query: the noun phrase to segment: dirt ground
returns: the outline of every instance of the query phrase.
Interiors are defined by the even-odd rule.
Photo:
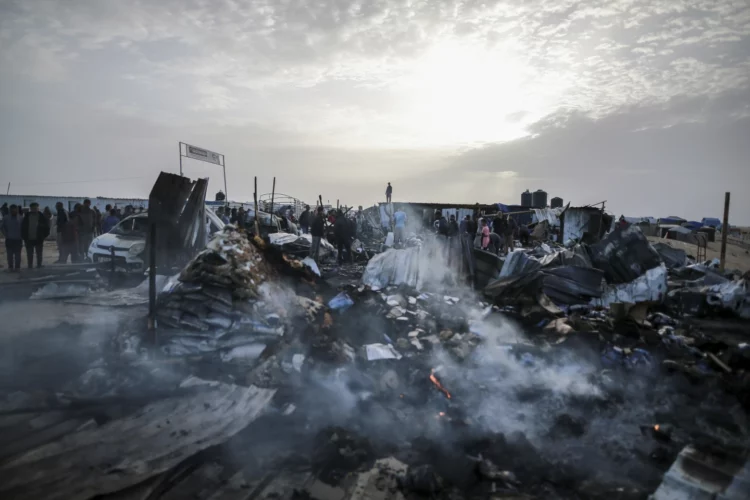
[[[727,270],[738,270],[743,273],[750,270],[750,250],[729,242],[727,246],[726,257],[726,264],[725,266]],[[647,237],[651,243],[663,242],[675,248],[685,250],[688,255],[694,258],[697,256],[697,249],[696,245],[684,242],[656,237]],[[720,257],[721,241],[709,242],[707,246],[706,256],[708,260]]]
[[[30,272],[27,269],[27,260],[25,247],[23,248],[21,257],[22,265],[21,273],[17,274],[7,273],[7,256],[4,239],[0,239],[0,282],[10,279],[15,279],[22,278]],[[53,265],[59,256],[56,241],[45,241],[43,255],[43,265],[46,266]]]

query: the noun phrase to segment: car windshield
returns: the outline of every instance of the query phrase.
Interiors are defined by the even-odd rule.
[[[147,228],[147,217],[132,217],[125,219],[115,226],[109,233],[125,236],[145,236]]]

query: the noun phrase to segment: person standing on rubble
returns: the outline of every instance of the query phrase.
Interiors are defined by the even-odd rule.
[[[345,260],[349,261],[351,259],[351,255],[349,251],[350,244],[349,233],[349,224],[346,218],[339,209],[334,226],[334,232],[338,253],[338,263],[342,264]]]
[[[33,268],[34,253],[37,259],[37,268],[41,268],[43,260],[43,249],[44,241],[50,233],[50,229],[49,222],[43,213],[39,212],[39,204],[35,202],[30,204],[30,211],[24,218],[21,224],[21,236],[24,241],[27,253],[27,262],[29,270]]]
[[[299,221],[301,230],[303,234],[308,234],[309,232],[311,220],[312,215],[310,211],[310,206],[306,205],[304,210],[300,216]]]
[[[488,250],[491,242],[490,234],[490,230],[488,225],[486,219],[482,218],[480,221],[481,225],[481,250]]]
[[[392,201],[392,187],[390,182],[388,182],[388,183],[385,194],[386,194],[387,202],[389,205]]]
[[[522,246],[527,247],[530,242],[530,230],[526,224],[521,224],[519,227],[519,238]]]
[[[7,215],[3,214],[2,222],[0,222],[0,230],[5,238],[5,243],[8,267],[7,272],[16,272],[20,271],[21,263],[22,235],[21,231],[22,219],[18,212],[18,207],[14,204],[10,205]]]
[[[322,206],[317,207],[317,214],[313,219],[311,225],[310,232],[312,236],[312,241],[311,245],[310,256],[312,259],[317,261],[322,238],[324,237],[325,225],[324,211]]]
[[[514,247],[514,236],[517,229],[517,224],[515,220],[510,215],[506,215],[506,224],[504,230],[505,247],[506,255],[513,251]]]
[[[394,213],[394,246],[402,246],[405,242],[405,225],[408,219],[407,214],[400,209]]]
[[[96,221],[96,214],[91,208],[91,202],[89,199],[85,199],[78,215],[78,222],[79,226],[78,230],[79,236],[79,245],[78,254],[83,256],[84,261],[87,259],[88,250],[94,236],[94,228]]]

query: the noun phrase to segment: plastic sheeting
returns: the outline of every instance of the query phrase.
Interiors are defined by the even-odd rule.
[[[628,283],[643,275],[646,271],[657,267],[662,264],[660,255],[652,246],[637,226],[630,226],[624,229],[617,228],[597,244],[590,246],[593,267],[603,270],[606,282],[617,284]]]
[[[662,264],[657,267],[648,270],[643,274],[631,282],[606,286],[600,299],[593,299],[590,303],[594,306],[602,305],[607,307],[615,302],[626,302],[630,303],[651,302],[662,302],[667,293],[667,270],[666,265]]]
[[[683,250],[674,248],[667,244],[659,242],[654,244],[653,246],[664,262],[668,269],[672,269],[684,267],[687,263],[687,253]]]
[[[556,227],[560,227],[560,216],[564,210],[561,206],[561,208],[555,208],[533,209],[534,215],[533,220],[534,224],[546,220],[550,226]]]
[[[369,262],[363,274],[362,280],[363,284],[367,285],[374,289],[379,290],[391,285],[407,285],[416,288],[418,283],[419,265],[419,249],[415,247],[400,250],[394,249],[390,249],[373,257]]]

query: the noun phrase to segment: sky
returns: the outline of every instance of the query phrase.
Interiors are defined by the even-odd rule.
[[[179,172],[179,141],[225,154],[229,199],[251,201],[255,175],[261,194],[269,192],[275,175],[277,191],[311,202],[318,198],[349,205],[370,205],[383,199],[387,181],[393,184],[395,201],[519,204],[521,191],[542,189],[578,207],[606,200],[607,211],[632,216],[722,217],[725,190],[733,192],[730,222],[750,226],[750,3],[746,0],[525,0],[521,1],[403,0],[0,0],[0,185],[17,194],[146,197],[159,171]],[[209,194],[223,187],[221,169],[189,158],[182,163],[187,177],[210,177]]]

